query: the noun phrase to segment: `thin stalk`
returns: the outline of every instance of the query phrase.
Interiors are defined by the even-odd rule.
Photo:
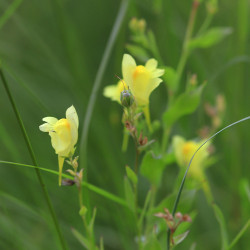
[[[87,166],[87,152],[88,134],[91,120],[94,108],[96,102],[97,96],[98,91],[101,85],[102,79],[105,71],[113,48],[118,34],[125,16],[128,6],[130,0],[122,0],[119,10],[106,47],[99,67],[96,76],[93,86],[89,101],[87,106],[87,110],[84,119],[84,123],[82,127],[81,135],[80,140],[80,156],[83,160],[80,162],[81,166],[85,171],[84,179],[87,181],[87,173],[88,175]],[[88,193],[86,189],[84,192],[85,202],[88,209],[90,208]]]
[[[60,229],[56,215],[50,199],[48,193],[47,189],[41,175],[39,168],[37,168],[38,164],[29,138],[18,110],[11,92],[4,75],[2,70],[0,67],[0,76],[2,80],[3,84],[8,96],[20,127],[26,144],[30,155],[34,166],[35,166],[35,169],[39,183],[42,189],[43,195],[44,193],[45,200],[47,204],[54,224],[61,244],[62,249],[67,249],[66,243]]]
[[[173,217],[175,215],[179,202],[183,188],[185,183],[186,177],[193,159],[198,152],[205,144],[216,136],[223,131],[237,124],[250,119],[250,116],[248,116],[229,125],[220,130],[210,137],[203,143],[199,146],[199,147],[195,152],[191,158],[189,162],[188,166],[186,170],[180,186],[177,196],[175,201],[174,206],[172,213]],[[167,249],[169,250],[170,248],[170,230],[168,230],[167,235]]]
[[[176,75],[175,85],[176,85],[176,91],[177,93],[178,89],[183,72],[185,66],[189,55],[188,43],[192,37],[194,25],[195,23],[199,2],[198,0],[193,0],[191,12],[189,18],[188,24],[183,44],[181,56],[179,62],[177,66]],[[167,127],[164,130],[163,134],[162,147],[163,154],[166,150],[167,143],[171,129]],[[174,96],[169,100],[172,102],[174,98]]]
[[[84,181],[82,181],[81,185],[91,191],[103,197],[124,207],[127,207],[127,202],[123,199],[117,196],[91,184]],[[37,168],[42,171],[45,171],[52,174],[56,175],[60,174],[56,171],[49,169],[35,166],[26,164],[18,163],[13,162],[5,161],[0,160],[0,164],[4,164],[20,166],[32,168]],[[63,173],[62,176],[65,178],[73,180],[75,179],[71,176]],[[140,212],[140,209],[138,209],[138,212]]]
[[[99,89],[100,88],[102,79],[109,59],[116,39],[125,16],[128,6],[128,4],[130,0],[122,0],[121,3],[113,28],[103,55],[100,66],[99,66],[94,83],[93,87],[88,104],[87,109],[87,111],[84,119],[84,123],[82,129],[82,134],[80,140],[80,155],[82,159],[86,159],[82,162],[82,166],[86,171],[87,153],[87,147],[88,133],[91,120],[95,103],[96,103],[97,94]]]
[[[198,0],[194,0],[192,6],[191,12],[190,15],[186,32],[183,44],[181,57],[178,64],[177,69],[177,74],[176,83],[178,89],[179,84],[186,62],[189,55],[188,44],[192,36],[194,26],[196,18],[197,10],[199,5],[199,1]]]
[[[230,245],[229,244],[228,250],[232,248],[238,241],[247,230],[250,225],[250,220],[248,220],[246,224],[244,226],[236,236]]]

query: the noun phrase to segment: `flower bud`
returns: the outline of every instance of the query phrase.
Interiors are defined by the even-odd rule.
[[[122,106],[127,107],[125,108],[129,108],[134,102],[134,96],[133,96],[131,91],[129,90],[123,90],[120,95],[120,99]]]

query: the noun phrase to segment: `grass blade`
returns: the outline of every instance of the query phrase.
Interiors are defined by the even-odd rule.
[[[0,67],[0,77],[2,81],[15,114],[22,132],[24,138],[33,163],[36,166],[35,169],[37,176],[39,182],[47,204],[54,224],[62,247],[62,249],[67,249],[66,243],[62,235],[58,222],[55,212],[50,199],[49,196],[47,189],[41,175],[40,171],[38,167],[37,161],[29,138],[18,110],[13,97],[12,96],[11,92],[4,75],[2,70]]]
[[[82,183],[83,188],[84,187],[85,187],[91,191],[92,191],[114,202],[125,207],[127,207],[127,202],[121,198],[102,189],[86,182],[84,180]],[[6,164],[11,165],[22,166],[32,168],[38,168],[38,169],[55,175],[59,175],[58,171],[53,170],[49,169],[26,164],[18,163],[13,162],[5,161],[0,160],[0,164]],[[62,174],[63,177],[69,179],[73,179],[75,178],[70,175],[64,174]]]
[[[106,47],[99,67],[96,76],[90,97],[87,108],[87,111],[84,119],[84,123],[82,129],[82,134],[80,140],[80,155],[82,159],[83,163],[83,168],[86,169],[87,144],[89,127],[93,111],[97,96],[97,93],[100,87],[103,76],[113,47],[118,34],[122,23],[126,13],[128,6],[128,4],[130,0],[122,0],[121,3],[115,22]]]
[[[236,236],[228,248],[229,249],[231,249],[238,241],[246,231],[250,225],[250,220],[248,220],[246,224],[244,226]]]

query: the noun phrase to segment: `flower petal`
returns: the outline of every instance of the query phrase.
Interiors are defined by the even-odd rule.
[[[157,69],[152,72],[152,77],[155,78],[159,77],[163,75],[164,75],[165,71],[164,69]]]
[[[148,96],[149,96],[154,89],[157,88],[162,81],[162,79],[158,78],[155,78],[151,79],[151,81],[149,85],[147,90]]]
[[[43,132],[48,132],[52,130],[53,130],[53,126],[51,124],[45,123],[41,125],[40,124],[39,129]]]
[[[129,54],[124,54],[122,62],[122,70],[123,78],[126,84],[131,88],[131,87],[133,80],[133,73],[136,67],[136,63],[132,56],[128,55]]]
[[[146,63],[145,66],[147,69],[147,70],[152,71],[156,69],[158,64],[157,60],[153,59],[149,59]]]
[[[52,125],[53,125],[59,120],[57,118],[53,117],[46,117],[42,119],[44,121]]]
[[[109,98],[114,101],[118,101],[119,103],[120,98],[118,98],[117,93],[117,85],[108,85],[110,86],[106,86],[104,89],[103,95],[108,98]]]
[[[75,124],[78,129],[79,123],[79,121],[77,113],[73,105],[67,109],[66,112],[66,118],[72,122],[75,123]]]

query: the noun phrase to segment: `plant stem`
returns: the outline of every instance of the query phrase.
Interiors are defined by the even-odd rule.
[[[56,215],[53,207],[46,187],[41,175],[39,168],[37,168],[38,164],[29,138],[18,110],[11,92],[4,75],[2,70],[0,67],[0,76],[1,78],[11,104],[17,119],[18,123],[20,127],[26,144],[34,166],[35,166],[35,169],[37,176],[39,182],[47,204],[54,224],[61,244],[62,249],[67,249],[66,243],[60,229]]]
[[[190,15],[186,32],[183,44],[181,56],[179,62],[177,66],[175,83],[176,87],[175,94],[178,90],[178,89],[185,65],[189,55],[188,43],[192,37],[193,30],[196,18],[197,10],[199,5],[199,1],[197,0],[193,0],[192,7]],[[163,133],[162,148],[162,152],[163,154],[166,150],[168,140],[171,129],[172,128],[170,128],[166,126]],[[173,95],[170,99],[170,106],[174,98],[174,96]]]
[[[189,55],[188,44],[192,36],[194,26],[196,17],[197,11],[199,5],[199,1],[198,0],[194,0],[192,6],[187,28],[184,40],[182,50],[181,57],[178,64],[177,69],[177,74],[176,83],[178,89],[179,84],[187,59]]]

